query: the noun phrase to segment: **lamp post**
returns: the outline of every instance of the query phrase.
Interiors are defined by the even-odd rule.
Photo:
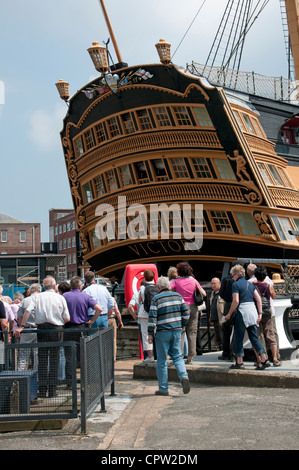
[[[171,63],[171,44],[164,39],[160,39],[160,40],[155,46],[159,55],[160,61],[162,64],[167,65]]]
[[[62,99],[66,102],[68,101],[69,97],[69,83],[61,79],[55,84],[57,88],[61,99]]]
[[[89,53],[93,63],[96,70],[102,74],[105,74],[109,69],[107,50],[104,46],[100,46],[99,42],[95,41],[96,42],[93,42],[91,47],[87,49]]]

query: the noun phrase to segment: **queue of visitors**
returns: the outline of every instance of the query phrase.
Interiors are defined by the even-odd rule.
[[[221,280],[215,277],[210,280],[211,293],[208,297],[206,291],[194,277],[192,268],[189,263],[185,262],[178,263],[176,267],[171,266],[168,270],[169,290],[177,293],[181,296],[188,311],[188,321],[183,320],[180,326],[181,336],[181,356],[185,358],[186,363],[192,362],[192,358],[197,354],[197,345],[200,340],[200,334],[199,327],[202,307],[197,306],[194,297],[196,285],[205,301],[204,306],[207,311],[209,323],[214,327],[215,348],[223,353],[217,359],[233,361],[232,369],[244,369],[243,359],[244,355],[243,342],[245,331],[247,332],[256,356],[255,366],[257,370],[264,370],[270,366],[267,351],[267,344],[271,351],[273,366],[280,367],[278,339],[275,323],[275,315],[273,301],[276,297],[271,279],[267,275],[265,266],[248,265],[246,273],[242,264],[237,259],[232,265],[231,273]],[[134,294],[129,304],[129,310],[134,319],[143,326],[141,337],[146,362],[153,360],[153,352],[148,358],[148,352],[156,336],[153,330],[152,318],[155,305],[147,314],[143,306],[144,291],[146,287],[142,286],[138,295]],[[154,272],[144,272],[145,282],[154,285]],[[159,353],[157,350],[157,376],[161,366],[159,362]],[[168,392],[165,384],[159,388],[159,392]],[[159,298],[154,296],[152,301],[154,306]],[[187,336],[187,348],[184,340]],[[157,289],[161,288],[158,281]],[[160,319],[156,326],[161,324]],[[137,305],[137,311],[133,309]],[[164,319],[166,326],[168,321]],[[265,309],[268,303],[269,308]],[[172,325],[168,325],[170,330]]]
[[[28,369],[31,352],[33,352],[32,369],[38,371],[39,383],[39,397],[43,398],[56,396],[58,381],[58,369],[60,358],[60,348],[52,347],[50,343],[60,341],[75,341],[77,345],[77,352],[79,357],[79,343],[81,331],[92,327],[97,322],[99,317],[103,316],[102,322],[96,324],[101,327],[108,327],[108,320],[112,326],[117,323],[115,327],[121,329],[123,325],[120,312],[115,300],[104,285],[94,285],[94,273],[88,272],[85,276],[85,290],[80,276],[75,276],[68,282],[62,282],[57,286],[55,279],[50,275],[45,278],[42,285],[33,283],[24,293],[16,292],[13,301],[10,297],[2,295],[3,290],[0,286],[0,325],[2,331],[10,331],[13,335],[24,347],[20,348],[17,361],[17,369],[22,372]],[[69,346],[64,346],[66,388],[71,388],[72,379],[71,368],[71,350]],[[26,348],[26,344],[36,343],[40,343],[37,348]],[[21,333],[27,328],[26,334]],[[116,347],[113,352],[116,356]],[[65,332],[61,332],[62,326]]]
[[[160,276],[155,282],[155,273],[150,269],[145,270],[139,291],[135,292],[128,305],[128,310],[138,325],[145,363],[157,361],[156,366],[159,385],[158,395],[168,395],[167,362],[168,355],[172,359],[183,387],[184,393],[188,393],[190,389],[185,363],[189,364],[198,353],[198,346],[200,342],[200,321],[203,309],[207,310],[207,320],[214,327],[215,348],[223,353],[217,359],[233,361],[231,369],[244,369],[243,359],[244,355],[243,341],[246,330],[256,357],[256,370],[264,370],[270,366],[267,350],[269,345],[273,366],[280,366],[278,337],[275,322],[275,311],[273,301],[276,297],[272,282],[264,266],[248,265],[246,271],[241,263],[236,260],[232,265],[230,274],[221,280],[217,276],[210,280],[211,293],[208,294],[195,277],[192,268],[188,262],[182,262],[170,267],[166,277]],[[57,286],[54,278],[48,275],[43,282],[43,287],[39,284],[32,284],[24,295],[17,291],[12,299],[3,295],[3,290],[0,285],[0,325],[2,331],[11,331],[21,344],[61,341],[63,333],[50,331],[64,327],[64,339],[79,342],[81,331],[89,328],[115,326],[114,353],[116,358],[116,330],[123,327],[122,318],[116,302],[105,286],[96,284],[94,272],[86,272],[84,286],[80,277],[74,276],[70,282],[62,282]],[[58,378],[59,348],[53,353],[54,348],[48,347],[33,349],[32,367],[39,372],[39,392],[42,397],[55,397]],[[65,347],[65,368],[66,386],[71,389],[71,351]],[[26,370],[28,366],[30,349],[21,348],[18,358],[18,370]],[[200,292],[203,301],[199,307],[195,294],[196,290]],[[30,333],[22,334],[24,328],[30,328]]]

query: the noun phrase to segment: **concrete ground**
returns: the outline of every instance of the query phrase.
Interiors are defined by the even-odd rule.
[[[229,371],[230,362],[218,361],[218,353],[209,353],[195,358],[194,362],[187,366],[191,379],[191,391],[188,395],[183,394],[181,385],[177,382],[174,371],[170,366],[170,395],[166,397],[153,395],[158,386],[155,374],[155,366],[143,363],[138,359],[117,360],[115,376],[116,377],[115,396],[105,396],[107,413],[101,413],[99,405],[88,419],[86,435],[81,435],[80,419],[68,421],[65,427],[59,430],[10,432],[0,434],[0,450],[99,450],[95,457],[99,463],[108,463],[100,460],[116,455],[125,455],[128,450],[134,456],[142,455],[139,460],[147,458],[143,463],[151,464],[152,454],[163,454],[163,451],[176,451],[188,456],[188,451],[199,458],[198,450],[298,450],[299,416],[299,365],[294,361],[284,362],[282,368],[272,368],[257,373],[251,363],[247,363],[245,371]],[[210,377],[218,377],[222,378],[213,382]],[[233,381],[229,377],[236,377]]]

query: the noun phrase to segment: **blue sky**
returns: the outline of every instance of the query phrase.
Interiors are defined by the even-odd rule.
[[[108,40],[109,35],[98,0],[52,0],[48,2],[39,0],[11,0],[7,3],[2,0],[0,8],[0,120],[1,158],[0,211],[27,222],[41,222],[42,241],[48,241],[48,212],[50,208],[71,208],[72,204],[59,134],[62,127],[62,122],[67,110],[66,104],[59,98],[55,83],[61,78],[69,82],[71,95],[91,80],[98,77],[86,50],[95,40],[101,43]],[[170,42],[174,52],[201,6],[201,10],[173,59],[174,63],[184,66],[193,61],[204,64],[226,5],[226,0],[149,0],[106,0],[106,4],[123,60],[130,65],[157,63],[158,59],[154,44],[163,38]],[[251,71],[272,76],[287,76],[287,64],[280,11],[279,0],[271,0],[248,34],[240,70]],[[110,48],[113,58],[117,62],[110,41]]]

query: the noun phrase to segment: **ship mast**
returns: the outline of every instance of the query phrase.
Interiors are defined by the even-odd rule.
[[[294,63],[295,75],[295,79],[299,81],[299,18],[298,20],[299,11],[298,0],[285,0],[285,5],[286,9],[288,26],[290,41],[291,49]]]
[[[101,5],[104,16],[109,33],[112,41],[117,58],[119,63],[121,64],[123,63],[122,59],[118,46],[113,30],[105,5],[104,0],[99,0],[100,5]]]

